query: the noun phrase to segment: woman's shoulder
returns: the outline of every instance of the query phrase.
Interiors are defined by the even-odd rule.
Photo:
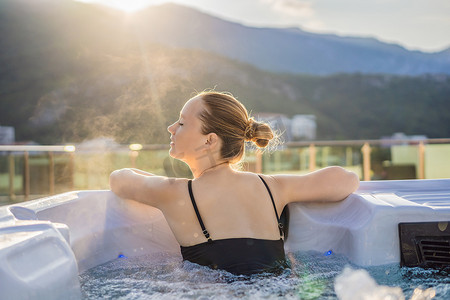
[[[146,188],[151,192],[160,194],[160,197],[164,199],[168,199],[178,195],[181,193],[187,193],[188,187],[188,182],[192,179],[185,178],[181,178],[161,176],[156,176],[147,178]]]
[[[140,170],[123,169],[113,172],[110,177],[110,182],[111,190],[120,197],[134,200],[157,207],[184,192],[187,191],[188,179],[184,178],[176,178],[156,175],[140,171]]]

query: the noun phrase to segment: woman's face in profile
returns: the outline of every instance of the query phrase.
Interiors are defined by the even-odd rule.
[[[198,116],[204,109],[203,101],[199,95],[187,101],[180,113],[179,119],[174,123],[168,127],[168,130],[171,134],[171,140],[169,154],[172,157],[187,162],[193,159],[198,159],[204,155],[202,150],[205,145],[208,136],[202,134],[201,131],[202,123]]]

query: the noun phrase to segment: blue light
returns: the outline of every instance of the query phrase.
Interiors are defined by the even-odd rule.
[[[332,252],[334,251],[330,250],[328,251],[323,255],[327,256],[331,256],[330,255],[334,253]]]
[[[127,258],[125,255],[121,254],[120,255],[119,253],[118,258]]]

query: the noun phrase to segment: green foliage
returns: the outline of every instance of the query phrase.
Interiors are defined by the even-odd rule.
[[[450,76],[402,77],[387,75],[342,74],[324,77],[267,73],[250,66],[200,51],[171,49],[153,44],[144,54],[133,51],[119,56],[90,52],[80,54],[78,63],[89,65],[84,71],[68,74],[50,84],[38,82],[31,86],[16,84],[18,92],[2,94],[1,124],[15,126],[18,140],[26,139],[44,143],[76,142],[101,136],[114,137],[118,143],[138,142],[143,143],[166,143],[168,139],[167,126],[176,120],[184,102],[197,92],[209,87],[232,92],[253,112],[277,112],[291,116],[295,114],[315,114],[318,120],[318,139],[358,139],[377,138],[397,132],[409,134],[424,134],[430,137],[450,137]],[[6,80],[2,78],[1,86],[7,86]]]
[[[314,114],[317,118],[319,139],[358,139],[377,138],[397,132],[409,134],[424,134],[430,137],[450,137],[450,75],[429,75],[418,77],[405,77],[386,75],[339,74],[325,77],[271,73],[209,52],[169,47],[151,43],[138,36],[146,34],[144,29],[132,37],[124,19],[84,9],[84,4],[73,1],[58,1],[58,7],[40,12],[38,6],[11,7],[20,2],[8,1],[0,3],[0,87],[0,125],[15,127],[17,141],[31,140],[41,143],[77,142],[102,136],[113,137],[118,143],[167,143],[169,135],[165,128],[177,119],[184,102],[198,92],[208,88],[231,92],[253,112],[275,112],[292,116],[296,114]]]

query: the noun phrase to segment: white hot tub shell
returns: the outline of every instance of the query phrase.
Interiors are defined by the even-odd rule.
[[[79,299],[81,295],[78,274],[90,268],[114,259],[121,255],[129,257],[159,252],[179,253],[179,247],[160,210],[129,200],[120,199],[109,191],[75,191],[36,200],[0,207],[0,299]],[[398,224],[405,222],[441,222],[445,231],[450,220],[450,179],[436,180],[383,181],[362,182],[358,191],[339,203],[290,203],[289,235],[284,246],[287,252],[307,251],[332,252],[346,256],[351,262],[362,267],[400,262],[400,252]]]

